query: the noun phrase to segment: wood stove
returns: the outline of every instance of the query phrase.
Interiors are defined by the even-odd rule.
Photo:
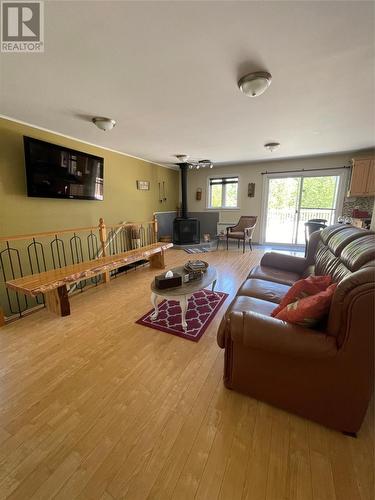
[[[200,244],[200,223],[198,219],[194,218],[189,218],[187,215],[187,171],[189,166],[188,162],[179,164],[181,173],[181,191],[182,195],[181,212],[181,216],[176,218],[173,223],[173,242],[178,245],[191,244]]]

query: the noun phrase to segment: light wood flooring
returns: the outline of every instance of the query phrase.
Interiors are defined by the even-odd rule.
[[[23,499],[159,499],[290,500],[374,500],[374,414],[372,405],[357,439],[353,439],[224,388],[222,383],[223,351],[216,345],[216,329],[230,297],[199,342],[195,343],[135,324],[135,320],[150,309],[149,286],[155,271],[145,267],[71,298],[72,316],[65,318],[54,317],[44,309],[0,330],[0,498]],[[218,268],[220,275],[216,289],[233,295],[251,267],[258,262],[262,252],[258,250],[245,253],[232,249],[200,255]],[[166,264],[171,267],[196,257],[179,250],[169,250]]]

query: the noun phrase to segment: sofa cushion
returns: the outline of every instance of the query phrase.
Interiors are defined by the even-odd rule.
[[[340,264],[340,258],[335,256],[335,254],[331,251],[329,247],[320,242],[317,247],[317,250],[315,260],[315,275],[324,275],[333,274],[335,270]]]
[[[332,274],[332,281],[335,282],[339,282],[343,279],[352,274],[345,265],[340,262],[340,263],[335,269]]]
[[[350,226],[344,226],[344,229],[333,234],[328,243],[328,247],[335,256],[340,256],[342,251],[350,242],[369,234],[368,231],[364,229],[360,229],[356,227]]]
[[[229,307],[226,315],[233,311],[240,311],[238,312],[247,311],[253,311],[263,315],[270,316],[272,312],[275,307],[274,303],[263,300],[256,298],[245,296],[236,296]]]
[[[229,232],[228,235],[229,238],[238,239],[243,239],[244,237],[244,232],[236,231],[232,231],[234,232]]]
[[[248,278],[260,279],[277,283],[284,284],[290,286],[295,282],[300,279],[300,275],[298,273],[290,271],[282,270],[276,268],[259,265],[253,268],[249,274]]]
[[[320,238],[322,242],[326,245],[332,236],[341,231],[345,229],[347,226],[343,224],[336,224],[327,227],[323,229],[320,233]]]
[[[299,300],[306,297],[314,295],[322,291],[326,290],[332,281],[331,276],[309,276],[308,278],[297,281],[288,291],[282,299],[279,304],[272,313],[273,318],[283,309],[290,304]]]
[[[275,303],[279,303],[284,296],[289,291],[290,287],[286,285],[279,283],[264,280],[249,278],[243,284],[239,290],[237,294],[238,295],[253,297]]]
[[[375,259],[375,237],[374,233],[369,233],[367,232],[364,236],[353,241],[346,246],[343,250],[341,256],[341,260],[346,267],[351,271],[354,272],[360,269],[364,265],[371,261]]]
[[[327,289],[316,294],[299,299],[289,304],[276,314],[276,318],[295,324],[309,328],[315,327],[321,323],[323,319],[327,317],[335,289],[337,285],[332,283]]]

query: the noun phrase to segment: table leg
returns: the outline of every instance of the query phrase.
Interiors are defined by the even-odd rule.
[[[212,284],[212,291],[213,293],[216,285],[216,280],[214,280]]]
[[[150,316],[151,320],[156,320],[158,316],[158,296],[153,291],[151,294],[151,302],[154,308],[154,311],[152,315]]]
[[[180,305],[182,313],[182,326],[185,331],[187,329],[186,314],[188,306],[188,298],[185,296],[183,296],[179,298]]]

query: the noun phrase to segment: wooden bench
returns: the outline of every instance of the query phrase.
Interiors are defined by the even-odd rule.
[[[108,282],[110,278],[110,271],[117,269],[131,263],[146,259],[149,260],[151,267],[163,269],[165,267],[164,258],[165,250],[173,246],[173,243],[167,243],[157,242],[141,248],[72,265],[7,281],[5,286],[17,292],[35,297],[39,294],[43,294],[45,299],[45,304],[48,310],[60,316],[66,316],[70,314],[70,307],[67,286],[86,279],[102,274],[105,282]]]

